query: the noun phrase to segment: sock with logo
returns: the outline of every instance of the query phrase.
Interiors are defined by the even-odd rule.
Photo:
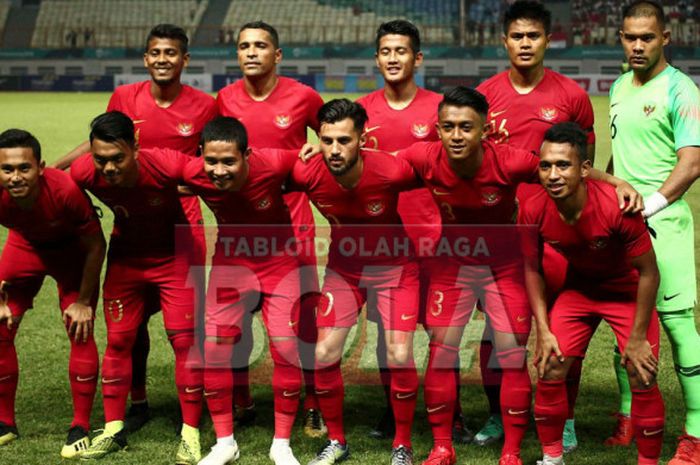
[[[424,397],[427,413],[428,421],[431,426],[433,435],[434,447],[452,447],[452,427],[453,413],[456,401],[456,383],[452,378],[455,373],[453,367],[458,356],[458,348],[453,346],[445,345],[435,342],[429,342],[429,361],[424,380]]]
[[[15,413],[14,413],[16,393],[18,382],[18,361],[14,341],[17,330],[17,325],[16,323],[10,331],[4,322],[0,326],[0,421],[10,426],[15,426]]]
[[[107,346],[102,364],[102,387],[105,421],[108,422],[124,420],[127,399],[131,385],[132,368],[131,359],[131,351],[136,335],[136,331],[127,332],[107,331]]]
[[[194,343],[194,332],[190,330],[176,333],[168,336],[175,355],[175,383],[178,391],[183,423],[190,426],[197,428],[201,417],[203,390],[203,375],[198,351]]]
[[[507,350],[498,352],[497,356],[503,373],[503,383],[501,387],[501,407],[504,432],[504,442],[502,454],[519,456],[521,443],[527,429],[530,416],[531,394],[531,383],[526,364],[526,347],[517,347]]]
[[[272,380],[272,385],[274,400],[274,412],[275,424],[274,437],[286,439],[290,438],[299,402],[302,385],[297,342],[296,338],[271,338],[270,343],[270,351],[274,366]]]
[[[577,358],[572,364],[567,374],[566,381],[568,408],[568,412],[567,419],[574,419],[575,407],[579,391],[582,369],[583,359]]]
[[[144,321],[139,327],[133,348],[131,357],[132,363],[132,374],[131,397],[132,403],[144,402],[147,398],[146,388],[147,374],[147,361],[150,350],[150,339],[147,321]]]
[[[71,347],[68,366],[70,384],[73,403],[73,420],[70,427],[79,426],[83,428],[87,431],[90,429],[90,417],[94,401],[97,385],[99,369],[99,358],[94,338],[91,334],[86,342],[76,342],[74,338],[70,338]]]
[[[395,434],[393,447],[397,447],[403,445],[407,447],[411,447],[411,432],[417,399],[418,384],[418,380],[416,368],[412,360],[408,366],[396,366],[390,367],[392,375],[391,378],[391,397],[392,409],[394,413],[395,425]]]
[[[693,437],[700,437],[700,349],[700,338],[695,325],[694,312],[691,308],[676,312],[660,312],[659,317],[663,327],[671,343],[676,373],[682,389],[686,410],[685,432]]]
[[[482,385],[489,404],[489,411],[493,416],[501,413],[500,395],[502,380],[502,372],[500,368],[491,363],[491,358],[494,348],[492,341],[492,334],[488,324],[485,326],[479,350],[480,356],[480,369],[482,380]]]
[[[542,380],[540,379],[537,384],[535,398],[534,413],[536,428],[544,453],[552,457],[561,457],[563,453],[562,437],[565,423],[568,411],[568,405],[565,380]]]
[[[631,419],[633,426],[634,434],[638,452],[638,463],[642,465],[650,463],[658,463],[661,451],[663,441],[664,419],[665,412],[664,403],[658,386],[655,384],[652,388],[643,390],[632,389],[632,400]]]
[[[328,440],[336,440],[342,444],[347,443],[344,435],[343,416],[343,410],[344,388],[342,373],[340,369],[340,361],[329,365],[321,365],[317,359],[317,364],[315,380],[316,393],[321,412],[328,429]]]
[[[631,415],[632,401],[632,392],[626,368],[621,365],[621,355],[618,347],[615,344],[614,351],[613,361],[620,399],[619,413],[629,417]]]
[[[204,395],[217,438],[225,438],[233,435],[233,420],[232,401],[233,379],[231,369],[231,361],[234,348],[233,343],[217,342],[205,339],[204,344],[205,361],[204,376]]]

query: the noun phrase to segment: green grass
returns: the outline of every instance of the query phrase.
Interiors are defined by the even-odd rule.
[[[59,462],[59,451],[71,418],[68,383],[66,374],[68,345],[59,316],[55,287],[49,279],[22,324],[17,341],[21,367],[20,382],[16,406],[21,439],[0,450],[0,463],[42,464]],[[109,94],[15,93],[0,93],[0,130],[12,127],[21,127],[34,133],[42,141],[45,160],[51,162],[87,138],[89,121],[106,107]],[[611,365],[612,332],[603,324],[593,341],[586,362],[577,411],[577,426],[581,447],[567,458],[567,464],[636,464],[634,449],[608,450],[600,444],[613,427],[613,420],[607,414],[617,408],[616,386]],[[102,460],[103,464],[171,464],[177,445],[178,410],[173,378],[173,358],[163,331],[160,316],[151,319],[152,350],[149,362],[149,394],[156,416],[144,429],[130,437],[130,450]],[[366,433],[380,414],[383,404],[381,387],[350,385],[346,391],[346,423],[353,454],[351,463],[389,463],[390,441],[366,440]],[[259,407],[259,420],[255,427],[238,430],[236,436],[242,449],[242,464],[270,464],[267,454],[272,434],[272,399],[268,381],[261,375],[267,362],[263,360],[257,364],[254,393]],[[465,370],[464,378],[467,383],[462,391],[462,403],[469,426],[476,430],[487,417],[486,402],[476,378],[475,363],[482,320],[475,320],[468,331],[462,354]],[[683,422],[682,400],[672,367],[669,347],[664,336],[662,346],[662,367],[660,382],[666,401],[667,429],[663,457],[668,461],[675,448],[675,437],[680,434]],[[610,151],[606,97],[594,97],[597,143],[596,167],[605,167]],[[372,367],[372,341],[375,328],[369,325],[365,334],[358,330],[354,343],[348,345],[348,355],[357,356],[356,378],[365,378]],[[425,458],[431,445],[431,437],[423,409],[419,403],[414,426],[414,444],[417,462]],[[469,445],[457,447],[460,461],[477,465],[497,463],[499,446],[481,448]],[[308,461],[322,442],[305,438],[296,427],[292,444],[301,463]],[[525,463],[534,463],[541,453],[532,429],[524,441],[523,456]],[[100,353],[104,351],[105,333],[104,322],[99,311],[96,332]],[[203,426],[203,444],[206,449],[215,440],[206,414]],[[101,396],[97,396],[92,423],[98,428],[102,423]],[[418,336],[418,358],[423,361],[425,353],[425,336]],[[694,187],[687,197],[692,206],[699,206],[698,189]],[[261,352],[265,340],[259,336],[257,343]],[[111,224],[111,218],[106,217],[105,229]],[[4,241],[5,231],[0,229],[0,240]]]

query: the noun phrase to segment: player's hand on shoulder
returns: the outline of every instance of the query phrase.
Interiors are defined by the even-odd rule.
[[[533,363],[537,369],[539,378],[543,378],[550,356],[555,355],[559,362],[564,362],[564,357],[559,347],[557,338],[551,331],[547,330],[545,331],[538,331],[537,338],[535,355]]]
[[[638,192],[626,181],[621,181],[616,188],[616,192],[618,199],[619,206],[623,213],[635,214],[644,210],[644,204],[642,195]]]
[[[93,330],[93,310],[91,306],[82,304],[78,302],[74,302],[63,312],[63,319],[68,331],[70,337],[74,337],[75,342],[86,342]]]
[[[652,383],[658,371],[658,360],[654,355],[650,344],[645,337],[639,337],[632,335],[629,339],[621,359],[622,366],[626,366],[628,363],[632,365],[636,373],[644,384],[648,385]]]
[[[302,147],[299,152],[299,158],[305,163],[312,158],[317,155],[321,152],[319,144],[314,144],[307,142]]]

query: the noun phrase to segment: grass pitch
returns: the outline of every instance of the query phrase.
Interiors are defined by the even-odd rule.
[[[0,449],[0,463],[49,464],[60,462],[59,451],[71,418],[70,394],[67,376],[68,344],[61,322],[54,283],[49,279],[22,323],[17,342],[21,368],[16,410],[21,439]],[[89,121],[106,108],[109,93],[0,93],[0,130],[17,127],[29,130],[37,136],[42,144],[44,158],[50,163],[87,138]],[[584,367],[584,373],[577,409],[578,450],[567,456],[567,464],[636,464],[635,448],[608,450],[600,444],[611,431],[614,420],[607,415],[618,407],[616,387],[612,366],[612,332],[603,324],[592,342]],[[150,322],[152,346],[149,362],[148,388],[154,419],[140,431],[129,437],[129,451],[112,455],[100,462],[106,464],[168,464],[173,462],[178,442],[179,416],[173,377],[173,357],[163,330],[161,318],[157,315]],[[352,455],[349,464],[389,463],[391,442],[367,439],[367,432],[382,412],[383,396],[380,386],[351,385],[346,388],[345,419]],[[269,381],[261,379],[254,389],[259,415],[255,426],[238,430],[235,434],[242,451],[241,464],[269,464],[267,455],[273,431],[272,398]],[[487,418],[487,403],[474,375],[481,321],[477,320],[470,324],[462,353],[465,370],[461,401],[469,426],[476,431]],[[684,411],[667,340],[662,336],[662,370],[658,379],[666,401],[667,427],[663,458],[668,461],[675,449],[675,439],[682,431]],[[610,145],[606,97],[593,97],[596,120],[597,150],[596,167],[604,168],[610,155]],[[486,447],[456,446],[460,462],[477,465],[495,464],[499,458],[500,444]],[[358,370],[371,370],[373,325],[368,325],[348,347],[348,354],[359,357]],[[415,462],[419,463],[428,455],[432,437],[420,402],[414,426]],[[299,428],[295,428],[292,442],[296,455],[303,464],[310,459],[324,441],[307,439]],[[523,444],[523,463],[532,464],[540,455],[539,446],[532,427]],[[98,309],[96,336],[99,349],[103,354],[106,337],[102,311]],[[210,419],[204,414],[202,443],[204,450],[214,443]],[[101,427],[103,420],[101,397],[98,393],[93,414],[93,427]],[[695,185],[686,197],[696,209],[700,204],[700,191]],[[260,364],[264,364],[264,338],[258,324],[257,348],[262,355]],[[108,212],[102,222],[107,233],[112,224]],[[0,229],[0,243],[4,243],[6,231]],[[418,345],[425,346],[425,338],[421,333]],[[338,95],[323,95],[327,100]]]

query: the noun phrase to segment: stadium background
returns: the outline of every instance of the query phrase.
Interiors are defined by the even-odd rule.
[[[0,131],[13,126],[29,130],[39,138],[48,164],[86,139],[90,119],[105,110],[111,90],[123,83],[149,79],[141,61],[145,36],[153,25],[166,21],[185,26],[191,38],[191,63],[182,81],[213,93],[240,76],[233,49],[237,28],[248,20],[263,19],[279,29],[284,58],[277,71],[315,87],[326,100],[342,96],[353,99],[383,85],[374,65],[374,32],[381,21],[402,17],[414,21],[422,31],[426,60],[418,77],[419,84],[438,91],[457,84],[473,85],[509,66],[506,54],[499,45],[501,12],[507,2],[480,0],[335,0],[224,0],[0,0]],[[68,343],[63,335],[54,285],[47,282],[19,331],[18,343],[21,371],[16,410],[22,439],[0,450],[0,463],[44,464],[58,462],[57,446],[65,433],[56,427],[71,417],[66,375]],[[591,94],[596,118],[596,167],[604,168],[610,155],[607,107],[609,86],[619,73],[623,56],[615,35],[619,21],[620,1],[545,1],[555,17],[551,47],[546,56],[546,65],[575,79]],[[634,463],[632,450],[607,451],[601,444],[615,422],[607,415],[618,406],[610,350],[613,334],[604,326],[595,338],[585,368],[577,415],[580,446],[566,461],[571,464]],[[149,363],[149,397],[156,414],[151,423],[133,436],[130,452],[105,459],[104,464],[169,464],[177,436],[176,394],[172,380],[173,360],[159,318],[151,319],[153,346]],[[372,382],[375,325],[363,322],[346,348],[347,370],[346,414],[355,463],[385,460],[387,444],[365,438],[382,405],[381,389]],[[264,336],[257,323],[254,380],[260,415],[256,426],[236,431],[245,464],[268,463],[267,452],[272,429],[272,402]],[[674,42],[667,52],[673,63],[700,83],[700,1],[664,1]],[[462,401],[469,426],[477,428],[487,416],[486,401],[478,384],[475,360],[483,322],[477,318],[468,327],[461,354],[464,368]],[[682,403],[667,342],[663,337],[661,385],[667,404],[667,431],[663,456],[669,459],[682,425]],[[496,463],[499,447],[457,446],[459,455],[473,464]],[[417,457],[427,455],[432,440],[421,406],[414,427]],[[294,445],[301,462],[307,461],[320,445],[295,431]],[[525,463],[531,463],[540,455],[534,432],[529,433],[524,448]],[[422,332],[416,342],[417,363],[424,366],[427,344]],[[105,341],[104,322],[98,309],[96,336],[102,353]],[[686,197],[695,211],[700,203],[700,189],[694,186]],[[101,401],[97,398],[92,424],[101,424]],[[207,418],[203,446],[215,440]],[[105,208],[104,229],[108,234],[112,217]],[[7,232],[0,229],[0,244]]]

